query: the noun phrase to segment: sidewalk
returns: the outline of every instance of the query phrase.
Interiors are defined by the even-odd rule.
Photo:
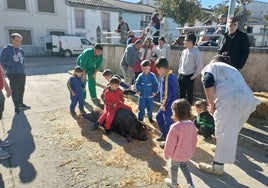
[[[0,124],[0,138],[12,141],[12,146],[3,149],[13,154],[11,158],[7,160],[1,160],[0,173],[0,187],[11,188],[61,188],[72,187],[76,188],[85,187],[95,188],[104,187],[134,187],[161,188],[165,187],[164,183],[155,180],[153,174],[157,175],[156,177],[168,176],[163,156],[158,154],[160,150],[157,144],[151,138],[145,142],[134,141],[133,143],[127,143],[124,138],[116,134],[112,134],[109,136],[102,135],[101,129],[93,133],[89,128],[93,124],[81,118],[73,119],[68,112],[69,102],[69,94],[66,87],[66,82],[70,75],[66,72],[60,72],[53,74],[48,74],[28,76],[26,85],[25,96],[25,103],[33,107],[18,115],[14,115],[14,110],[12,102],[10,98],[6,100],[6,108]],[[208,159],[212,159],[212,154],[206,151],[197,150],[197,156],[191,161],[190,168],[196,187],[205,188],[211,187],[226,188],[267,187],[268,183],[268,161],[267,156],[261,155],[253,150],[244,148],[239,145],[237,153],[237,162],[233,165],[226,165],[226,174],[220,177],[206,174],[197,169],[195,164],[199,159],[199,154],[204,155]],[[97,76],[97,92],[99,97],[107,82],[103,78],[100,72]],[[180,172],[179,177],[180,182],[185,186],[185,181]],[[147,154],[151,155],[148,159]]]

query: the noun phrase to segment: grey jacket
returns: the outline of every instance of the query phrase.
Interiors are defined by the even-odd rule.
[[[125,51],[121,60],[120,65],[120,66],[129,67],[134,67],[134,64],[137,62],[139,62],[140,64],[141,60],[139,56],[139,53],[135,46],[135,44],[129,44],[125,50]]]

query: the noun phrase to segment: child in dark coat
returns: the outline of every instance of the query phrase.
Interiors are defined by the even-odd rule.
[[[214,134],[215,128],[214,119],[211,115],[207,110],[207,104],[206,100],[202,99],[201,100],[197,100],[195,103],[195,107],[196,111],[198,114],[197,118],[194,121],[195,125],[198,129],[198,134],[203,135],[205,141],[209,141],[212,139],[211,135]]]

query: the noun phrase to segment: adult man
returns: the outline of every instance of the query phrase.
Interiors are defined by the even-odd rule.
[[[2,89],[5,89],[6,91],[6,96],[9,97],[10,97],[12,93],[11,90],[6,81],[2,70],[2,68],[0,65],[0,121],[2,118],[3,113],[4,109],[4,106],[5,98],[2,92]],[[2,151],[2,147],[6,147],[12,144],[8,141],[2,141],[0,138],[0,160],[2,159],[6,159],[10,157],[11,155],[7,152],[3,150]]]
[[[218,27],[216,31],[215,30],[214,34],[224,34],[225,33],[226,17],[224,14],[220,14],[218,17],[218,25],[222,27]]]
[[[136,62],[141,63],[141,59],[139,55],[139,51],[143,44],[143,42],[142,40],[138,40],[134,43],[132,43],[127,46],[127,48],[126,48],[120,63],[120,67],[122,71],[125,81],[126,84],[130,87],[132,84],[134,77],[134,65]]]
[[[122,17],[119,17],[118,20],[118,26],[116,30],[114,31],[120,33],[121,38],[120,39],[121,44],[124,44],[125,45],[127,40],[129,28],[127,23],[124,22]]]
[[[224,175],[224,164],[232,164],[235,162],[238,136],[240,131],[252,112],[255,111],[257,105],[260,104],[260,100],[256,98],[244,79],[240,72],[228,64],[229,59],[230,58],[218,55],[213,57],[211,61],[202,71],[202,80],[207,100],[210,113],[213,114],[215,125],[216,148],[213,163],[209,164],[205,163],[199,163],[199,168],[203,171],[218,175]]]
[[[3,67],[6,71],[6,74],[9,80],[10,85],[12,92],[12,99],[15,107],[15,111],[18,115],[19,114],[21,109],[30,109],[30,107],[24,104],[23,101],[24,92],[25,88],[26,78],[24,63],[24,51],[21,47],[22,42],[23,38],[19,33],[15,33],[11,34],[11,44],[9,44],[5,47],[3,49],[0,57],[0,61]]]
[[[243,68],[245,64],[249,54],[249,42],[247,34],[243,32],[238,29],[238,18],[236,17],[232,17],[227,20],[227,22],[228,32],[224,34],[224,38],[221,42],[219,50],[219,54],[223,55],[230,56],[230,61],[231,65],[239,70]]]
[[[83,75],[83,80],[88,82],[88,87],[91,99],[94,104],[98,105],[100,102],[101,101],[97,98],[96,87],[96,74],[98,70],[101,66],[103,62],[103,54],[102,56],[103,49],[102,45],[98,44],[95,44],[94,48],[90,48],[86,49],[78,56],[77,60],[77,64],[84,70]]]
[[[184,42],[184,46],[187,48],[183,50],[179,63],[178,78],[179,86],[180,98],[186,98],[186,94],[187,95],[187,99],[190,104],[194,103],[193,102],[193,95],[194,81],[197,76],[201,73],[203,66],[202,56],[198,48],[199,47],[194,46],[194,45],[196,41],[196,36],[193,34],[187,34],[187,35]]]

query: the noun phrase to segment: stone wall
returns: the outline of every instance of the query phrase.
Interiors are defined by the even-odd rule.
[[[252,90],[257,92],[261,91],[266,92],[268,91],[268,48],[250,48],[250,54],[245,66],[241,72],[249,86]],[[104,58],[104,62],[103,69],[109,68],[116,73],[121,74],[120,67],[120,61],[124,52],[125,46],[120,45],[104,44],[104,52],[103,50]],[[178,63],[181,53],[184,48],[176,46],[171,46],[171,56],[170,67],[176,75],[178,68]],[[217,47],[200,47],[200,51],[202,52],[203,60],[204,64],[208,64],[210,60],[213,56],[217,54]],[[194,91],[196,95],[204,95],[204,94],[201,82],[200,77],[196,79]]]

